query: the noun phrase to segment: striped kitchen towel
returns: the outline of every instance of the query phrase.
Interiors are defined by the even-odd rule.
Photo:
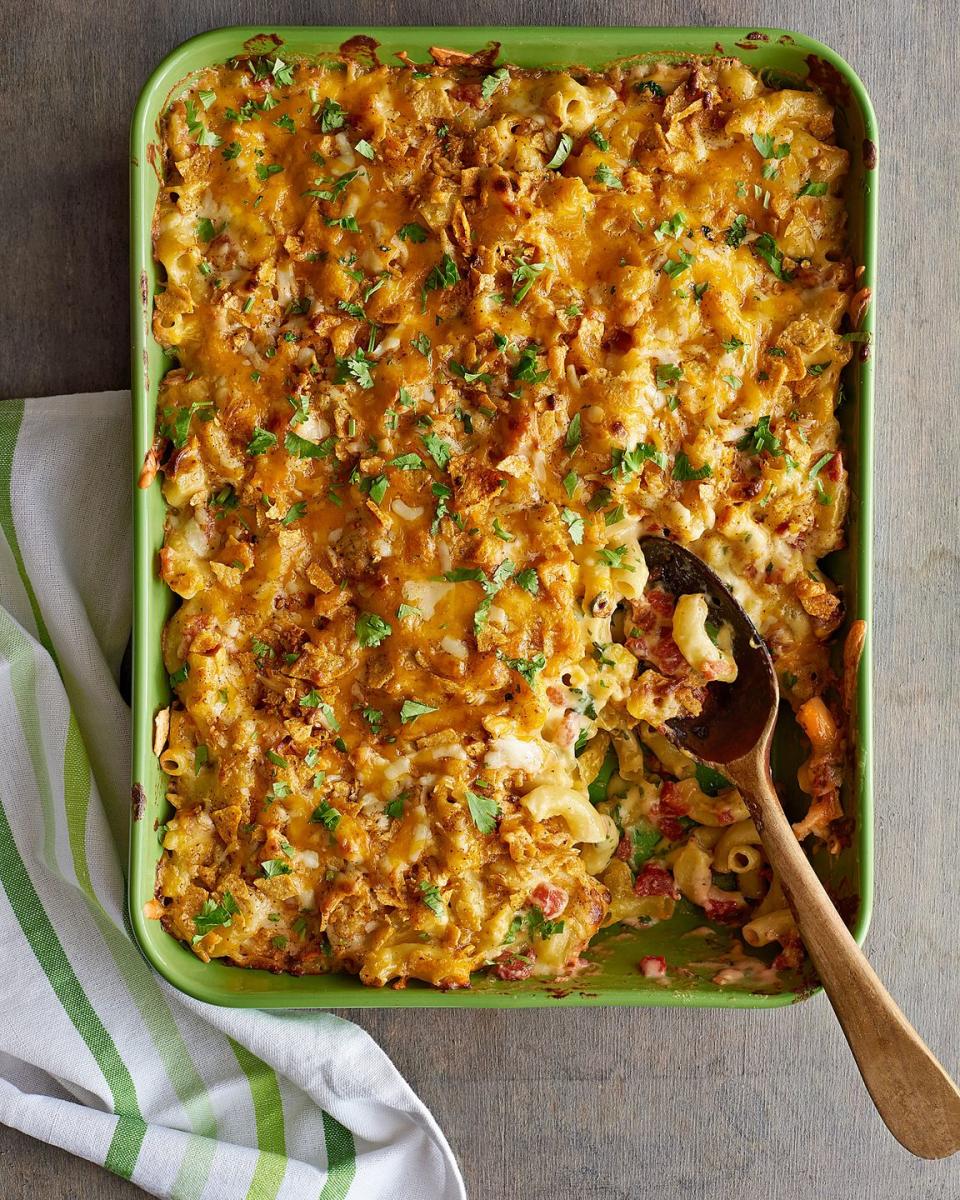
[[[466,1196],[457,1165],[435,1121],[377,1045],[362,1030],[327,1012],[267,1013],[218,1009],[186,998],[153,973],[132,944],[124,915],[131,719],[116,683],[130,627],[130,450],[129,393],[114,392],[0,403],[0,962],[0,1121],[101,1164],[154,1195],[189,1200],[452,1200]]]

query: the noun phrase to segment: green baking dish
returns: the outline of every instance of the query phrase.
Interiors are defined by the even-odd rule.
[[[156,575],[157,553],[162,541],[164,510],[159,481],[147,490],[134,489],[133,778],[129,892],[131,923],[145,957],[177,988],[203,1001],[237,1007],[458,1007],[491,1008],[604,1005],[766,1008],[789,1004],[815,991],[809,979],[786,974],[774,982],[745,979],[721,987],[711,981],[727,934],[718,926],[710,939],[683,936],[706,923],[702,913],[681,907],[671,921],[642,930],[600,935],[589,955],[594,968],[570,981],[507,983],[480,977],[470,990],[443,993],[415,983],[402,990],[368,988],[345,975],[297,977],[236,968],[217,961],[205,964],[142,913],[152,894],[160,847],[156,831],[166,812],[164,779],[152,750],[154,715],[170,699],[160,651],[160,633],[175,600]],[[767,83],[800,84],[824,90],[838,107],[837,138],[852,154],[847,192],[852,254],[864,268],[861,286],[875,287],[876,127],[871,103],[861,81],[841,57],[816,40],[782,31],[723,28],[388,27],[360,29],[322,27],[234,27],[211,31],[182,44],[157,67],[140,96],[131,129],[131,262],[134,461],[138,467],[152,442],[159,381],[170,364],[151,336],[151,316],[156,278],[151,245],[152,216],[159,183],[154,153],[160,115],[194,73],[242,52],[248,39],[278,38],[284,58],[328,55],[359,31],[379,41],[385,60],[401,49],[422,60],[431,44],[474,51],[492,40],[502,43],[501,60],[521,66],[598,66],[626,56],[654,58],[731,54],[766,74]],[[848,619],[871,619],[873,365],[868,341],[847,369],[841,414],[852,484],[849,545],[826,564],[846,593]],[[817,856],[816,865],[861,943],[866,935],[872,901],[871,650],[868,636],[860,671],[854,764],[844,789],[844,806],[856,829],[850,845],[839,857]],[[690,967],[682,986],[666,988],[641,976],[635,964],[647,954],[664,954],[672,965]],[[783,736],[774,750],[781,781],[792,780],[800,753],[799,738],[784,724]],[[872,337],[872,308],[860,328]]]

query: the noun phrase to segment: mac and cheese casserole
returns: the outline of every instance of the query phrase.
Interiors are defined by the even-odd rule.
[[[495,55],[433,50],[431,63],[380,64],[366,39],[321,64],[251,56],[208,71],[165,114],[154,243],[163,281],[155,304],[154,334],[175,362],[162,382],[156,437],[141,482],[161,471],[168,513],[159,570],[181,602],[165,631],[164,656],[175,696],[156,733],[171,804],[151,914],[202,958],[289,972],[355,971],[367,985],[465,987],[485,967],[507,980],[570,974],[601,926],[664,921],[685,902],[795,965],[801,952],[793,921],[740,794],[676,750],[661,731],[671,717],[698,713],[708,690],[736,677],[728,630],[712,627],[704,596],[671,596],[647,570],[638,538],[654,532],[692,547],[729,585],[769,644],[784,692],[811,744],[799,781],[811,804],[796,833],[839,845],[843,714],[825,643],[841,621],[841,599],[817,561],[841,544],[848,490],[835,413],[851,342],[840,331],[857,302],[841,192],[849,155],[834,143],[832,106],[816,91],[772,89],[734,58],[555,72],[498,66]]]

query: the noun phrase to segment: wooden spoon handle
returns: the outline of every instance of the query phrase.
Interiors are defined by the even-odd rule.
[[[836,910],[798,842],[784,814],[767,771],[741,760],[727,773],[738,784],[754,815],[769,862],[779,879],[792,910],[804,944],[814,964],[878,1112],[895,1138],[911,1153],[929,1159],[948,1157],[960,1149],[960,1092],[881,983]]]

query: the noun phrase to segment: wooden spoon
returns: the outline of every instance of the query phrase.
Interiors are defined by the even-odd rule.
[[[707,599],[713,621],[731,626],[738,677],[734,683],[712,685],[710,702],[700,717],[671,720],[662,730],[677,746],[707,766],[717,768],[740,790],[756,826],[768,860],[783,889],[803,941],[820,978],[878,1112],[895,1138],[911,1153],[929,1159],[948,1157],[960,1149],[960,1092],[885,989],[845,925],[800,846],[783,811],[772,782],[769,755],[779,704],[779,688],[770,655],[756,628],[717,576],[695,554],[660,537],[645,537],[640,543],[652,576],[674,595],[702,593]]]

